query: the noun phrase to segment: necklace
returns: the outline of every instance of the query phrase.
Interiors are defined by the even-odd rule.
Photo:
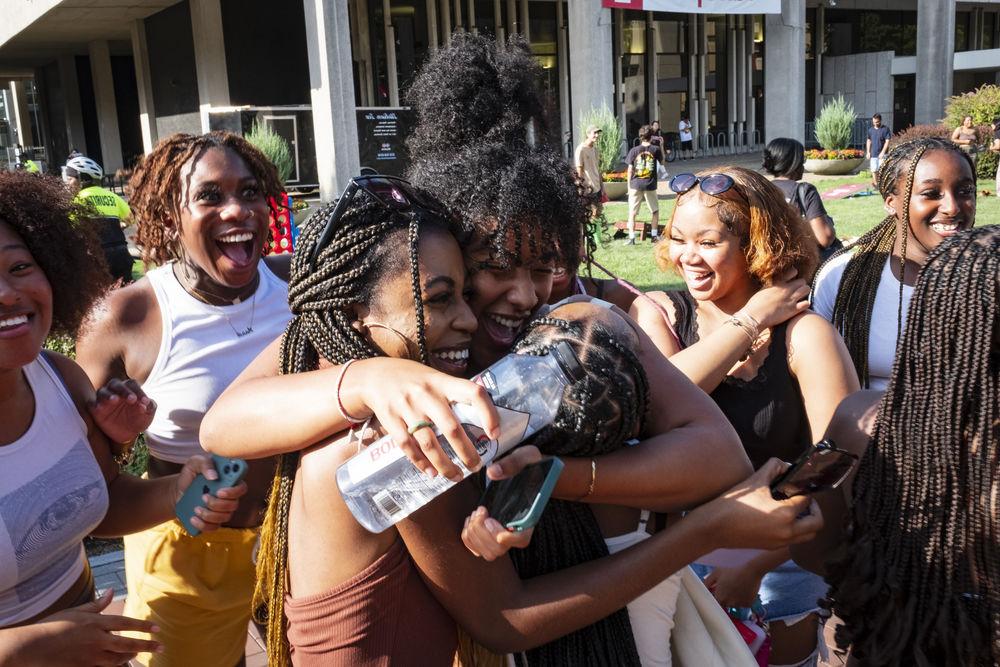
[[[255,304],[257,291],[255,290],[253,294],[251,305],[251,316],[249,324],[245,329],[239,330],[234,326],[229,316],[220,308],[211,304],[206,304],[223,316],[236,336],[239,338],[245,337],[254,331],[253,326],[255,314]]]

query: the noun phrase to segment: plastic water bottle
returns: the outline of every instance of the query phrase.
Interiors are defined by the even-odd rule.
[[[565,386],[583,377],[583,370],[571,347],[564,340],[554,346],[548,354],[540,356],[509,354],[472,379],[487,390],[496,405],[500,420],[500,437],[493,441],[485,434],[470,406],[453,403],[452,408],[480,456],[484,466],[552,422],[558,412]],[[373,533],[381,532],[423,506],[456,484],[443,476],[429,477],[415,467],[389,436],[385,436],[343,464],[337,471],[337,483],[346,504],[360,524]],[[466,476],[472,473],[461,462],[446,439],[435,429],[440,445]]]

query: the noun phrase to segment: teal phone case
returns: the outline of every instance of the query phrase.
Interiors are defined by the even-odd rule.
[[[504,524],[509,530],[518,532],[529,529],[537,524],[550,498],[556,483],[564,467],[563,462],[558,458],[553,458],[544,462],[532,465],[549,465],[550,467],[541,485],[535,495],[526,513],[518,512],[521,516]]]
[[[223,457],[213,454],[212,458],[214,466],[219,476],[218,480],[209,480],[199,474],[182,496],[175,507],[176,516],[191,536],[197,536],[201,531],[190,523],[190,519],[194,516],[194,509],[203,504],[202,497],[205,493],[215,495],[220,489],[236,486],[243,480],[248,468],[247,462],[241,459]]]

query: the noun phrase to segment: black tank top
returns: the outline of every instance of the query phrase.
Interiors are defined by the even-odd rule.
[[[799,387],[788,367],[786,338],[787,322],[772,328],[767,357],[755,376],[749,380],[728,376],[710,395],[733,425],[755,469],[760,468],[771,456],[787,461],[794,461],[811,442],[811,433]],[[683,347],[687,347],[699,341],[694,300],[687,291],[666,292],[674,306],[676,318],[675,327]]]

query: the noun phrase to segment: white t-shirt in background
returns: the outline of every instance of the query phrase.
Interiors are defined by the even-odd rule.
[[[886,388],[894,363],[897,341],[897,325],[900,289],[900,283],[892,273],[891,256],[886,262],[880,277],[873,307],[868,344],[869,348],[868,363],[871,389],[882,390]],[[832,321],[833,311],[839,287],[845,268],[854,253],[845,253],[825,265],[817,278],[811,308],[826,319]],[[902,319],[899,330],[905,327],[908,308],[913,292],[913,286],[903,285]]]

